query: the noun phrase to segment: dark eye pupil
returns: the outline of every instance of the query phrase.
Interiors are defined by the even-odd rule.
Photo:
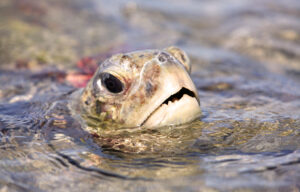
[[[107,90],[113,93],[120,93],[123,89],[123,85],[121,81],[119,79],[112,75],[108,73],[102,73],[101,76],[101,81],[103,85],[107,88]]]

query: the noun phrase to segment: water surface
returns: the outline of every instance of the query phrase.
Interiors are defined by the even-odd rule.
[[[300,2],[296,0],[281,1],[277,0],[239,0],[219,1],[215,0],[161,1],[90,1],[53,0],[49,1],[17,0],[1,0],[0,5],[0,182],[0,188],[4,191],[93,191],[228,191],[239,190],[262,191],[298,191],[300,186]],[[115,52],[152,48],[163,48],[171,45],[177,45],[186,51],[192,60],[192,76],[200,95],[203,117],[190,124],[180,126],[148,129],[104,129],[98,141],[93,140],[69,114],[66,95],[75,89],[67,80],[68,74],[77,70],[76,63],[83,57],[94,56],[100,60]],[[107,145],[99,147],[99,143]]]

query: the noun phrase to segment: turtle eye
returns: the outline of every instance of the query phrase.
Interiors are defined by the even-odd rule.
[[[112,92],[113,93],[119,93],[123,91],[123,87],[124,87],[122,82],[116,77],[109,73],[102,73],[100,76],[102,85],[104,85],[108,91]]]

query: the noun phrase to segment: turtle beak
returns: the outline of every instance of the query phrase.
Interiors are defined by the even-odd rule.
[[[176,125],[186,123],[196,119],[201,116],[200,102],[199,97],[197,90],[188,73],[182,65],[172,64],[161,65],[162,72],[157,83],[160,83],[160,89],[157,93],[157,98],[154,99],[149,111],[148,110],[149,115],[147,117],[141,125],[148,127],[157,126],[172,125]]]
[[[161,104],[156,108],[150,114],[141,125],[148,127],[158,126],[171,125],[177,125],[189,122],[201,116],[201,112],[195,93],[183,87],[182,89],[169,97]]]
[[[201,116],[200,102],[198,93],[196,88],[184,66],[177,62],[168,62],[160,65],[154,62],[155,63],[149,63],[142,75],[142,82],[139,83],[140,87],[139,91],[141,91],[142,87],[147,87],[147,85],[142,83],[150,82],[152,87],[156,88],[149,91],[151,92],[145,94],[147,103],[140,105],[135,109],[135,114],[131,113],[127,120],[132,121],[137,126],[149,127],[171,125],[178,125],[192,121]],[[159,67],[159,75],[155,78],[150,78],[154,75],[149,75],[153,69]]]

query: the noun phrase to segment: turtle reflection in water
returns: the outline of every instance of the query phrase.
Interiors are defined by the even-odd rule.
[[[144,133],[148,130],[162,130],[163,126],[184,124],[199,118],[201,114],[199,97],[196,89],[189,75],[191,69],[187,55],[181,49],[174,47],[169,47],[163,50],[146,50],[114,55],[100,64],[94,75],[84,89],[66,91],[66,93],[53,97],[53,90],[49,90],[49,95],[44,90],[42,95],[35,93],[33,99],[29,99],[30,103],[26,102],[17,104],[18,111],[24,110],[20,116],[23,127],[27,116],[31,128],[41,129],[43,134],[50,139],[61,132],[74,138],[83,138],[74,134],[75,130],[82,130],[88,138],[92,137],[100,146],[105,146],[112,149],[132,152],[153,151],[154,142],[161,142],[161,148],[166,147],[161,139],[153,134]],[[48,83],[40,88],[38,84],[35,86],[37,90],[43,90],[47,87],[51,87]],[[129,129],[133,134],[127,134]],[[1,111],[10,111],[5,109],[1,109]],[[9,122],[3,122],[6,124],[12,124]],[[173,141],[164,141],[168,143]],[[16,109],[12,107],[11,110]]]

